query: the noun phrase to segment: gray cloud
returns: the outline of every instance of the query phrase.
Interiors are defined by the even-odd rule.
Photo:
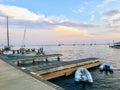
[[[95,27],[99,27],[101,26],[97,24],[87,23],[82,22],[78,22],[68,21],[70,22],[65,22],[61,23],[61,25],[74,27],[81,27],[85,28],[89,27],[94,28]]]
[[[116,10],[111,10],[103,13],[104,15],[109,16],[113,16],[117,14],[120,14],[120,9],[114,9]]]
[[[119,30],[120,26],[120,9],[113,9],[115,10],[110,10],[103,13],[104,17],[103,20],[106,24],[106,28],[110,28],[108,29],[112,28],[111,29],[116,31]]]

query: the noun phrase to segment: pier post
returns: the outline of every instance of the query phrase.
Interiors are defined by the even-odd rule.
[[[35,59],[33,59],[33,65],[35,65]]]
[[[46,56],[46,62],[48,62],[48,58]]]
[[[20,66],[20,64],[18,60],[17,62],[17,66]]]
[[[60,57],[58,55],[57,60],[60,61]]]
[[[17,52],[18,55],[20,53],[18,49]]]
[[[15,50],[13,50],[13,54],[15,54]]]

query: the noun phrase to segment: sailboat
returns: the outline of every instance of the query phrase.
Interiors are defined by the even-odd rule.
[[[7,59],[13,59],[14,57],[14,59],[18,58],[22,58],[34,56],[38,56],[42,54],[36,54],[38,53],[34,50],[36,49],[26,49],[25,46],[25,41],[26,31],[26,27],[24,31],[23,41],[20,49],[19,50],[15,50],[18,52],[16,54],[14,49],[13,51],[15,52],[13,53],[7,53],[5,54]]]
[[[4,47],[4,51],[6,51],[2,53],[9,59],[14,58],[22,58],[32,56],[37,56],[42,54],[36,54],[36,53],[35,49],[34,52],[32,51],[26,53],[25,44],[24,45],[25,41],[26,29],[24,31],[24,35],[23,39],[22,48],[19,49],[21,50],[17,50],[19,52],[17,54],[12,52],[16,50],[12,50],[11,49],[11,48],[9,44],[9,30],[8,19],[8,15],[7,18],[7,46]]]

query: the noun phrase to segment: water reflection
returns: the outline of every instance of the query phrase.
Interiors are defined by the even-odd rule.
[[[108,73],[107,75],[104,73],[99,72],[98,68],[97,70],[90,70],[91,73],[94,81],[93,84],[93,85],[86,83],[81,83],[76,85],[74,82],[74,75],[73,75],[66,77],[62,77],[50,80],[49,81],[58,85],[62,87],[66,90],[119,90],[120,88],[119,81],[120,79],[119,74],[120,76],[120,71],[114,71],[114,73],[112,74]]]
[[[76,85],[75,87],[78,87],[82,89],[80,90],[91,90],[92,86],[92,84],[87,83],[83,82],[81,83]]]

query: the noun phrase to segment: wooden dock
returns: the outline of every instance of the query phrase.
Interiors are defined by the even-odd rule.
[[[55,78],[62,76],[67,76],[73,74],[78,67],[82,67],[86,68],[90,69],[88,68],[93,68],[100,65],[101,64],[103,63],[98,59],[100,58],[86,58],[84,59],[69,61],[64,61],[50,64],[35,66],[27,68],[23,68],[25,69],[22,71],[26,70],[31,74],[35,76],[35,77],[37,76],[39,78],[43,78],[41,79],[47,80]],[[17,62],[18,67],[19,66],[19,62],[29,60],[27,61],[32,61],[34,64],[35,60],[35,59],[40,58],[41,58],[57,57],[57,58],[61,56],[63,55],[61,54],[52,54],[50,55],[36,56],[32,57],[32,56],[24,58],[16,59],[7,60],[8,61],[13,62],[11,61]],[[7,59],[2,57],[4,56],[1,57],[0,55],[0,59],[1,58],[6,61],[6,60]],[[57,59],[59,60],[61,58]]]
[[[43,79],[47,80],[55,78],[62,76],[67,76],[73,74],[78,67],[91,68],[93,68],[100,65],[101,64],[102,64],[101,60],[100,62],[98,58],[87,58],[85,59],[77,60],[65,62],[61,62],[57,64],[53,64],[45,66],[41,66],[34,68],[36,67],[32,68],[31,67],[31,72],[30,73],[35,75],[36,76],[37,76]]]
[[[0,55],[0,59],[3,59],[1,60],[0,61],[0,66],[2,66],[2,68],[0,69],[2,77],[2,81],[0,83],[2,83],[2,89],[5,90],[5,88],[7,88],[6,90],[20,90],[21,88],[25,90],[33,90],[33,87],[36,90],[40,89],[41,88],[43,90],[49,89],[50,90],[63,90],[63,89],[54,85],[45,80],[48,80],[59,77],[63,76],[67,76],[73,74],[77,68],[81,67],[88,68],[93,68],[98,66],[102,64],[102,63],[99,58],[87,58],[78,60],[68,61],[61,61],[55,64],[56,63],[48,64],[44,65],[34,66],[28,69],[29,68],[20,67],[16,66],[13,62],[19,62],[27,60],[30,61],[34,62],[35,59],[42,58],[47,58],[45,59],[52,57],[57,57],[58,60],[61,58],[59,57],[63,55],[61,54],[50,54],[52,55],[48,55],[29,57],[17,59],[12,59],[10,60],[6,58],[5,57],[4,55]],[[10,85],[9,85],[6,87],[5,86],[8,81]],[[25,87],[23,86],[28,86],[29,84],[30,88]],[[15,83],[13,82],[18,82],[18,84],[13,84]],[[31,84],[35,83],[34,86]],[[12,81],[13,83],[11,83]],[[28,74],[30,75],[27,75]]]

